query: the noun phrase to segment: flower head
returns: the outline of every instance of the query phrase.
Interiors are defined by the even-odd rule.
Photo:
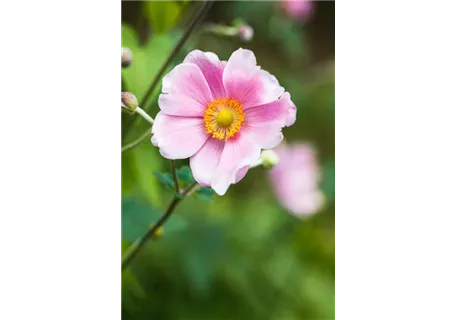
[[[134,114],[138,107],[138,102],[136,96],[129,92],[122,92],[121,95],[121,104],[122,110],[130,114]]]
[[[270,169],[275,166],[280,162],[280,159],[276,152],[273,150],[263,150],[261,154],[261,163],[265,168]]]
[[[275,149],[281,161],[269,171],[269,177],[273,185],[273,189],[282,205],[295,215],[300,217],[310,215],[315,213],[320,209],[323,204],[323,195],[318,187],[321,177],[319,169],[315,150],[307,144],[303,143],[295,143],[287,145],[283,144]]]
[[[254,35],[254,30],[250,25],[246,24],[242,24],[238,26],[238,34],[241,41],[248,42],[252,40]]]
[[[122,47],[121,50],[121,66],[123,67],[127,67],[131,64],[133,59],[132,55],[132,51],[128,48],[126,47]]]
[[[313,11],[313,5],[312,1],[308,0],[281,0],[281,5],[287,15],[296,20],[303,20],[308,19],[311,15]]]
[[[161,155],[169,159],[179,159],[190,158],[190,167],[197,182],[205,187],[211,187],[220,195],[225,194],[230,184],[239,182],[245,175],[250,165],[259,159],[261,150],[273,148],[282,141],[282,127],[294,124],[296,117],[296,108],[290,98],[290,94],[284,91],[275,77],[257,66],[255,55],[249,50],[239,49],[231,55],[228,61],[222,61],[213,53],[196,50],[189,53],[184,61],[163,78],[162,91],[158,101],[161,111],[157,114],[152,130],[152,143],[159,147]]]

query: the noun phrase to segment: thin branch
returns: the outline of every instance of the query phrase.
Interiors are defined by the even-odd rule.
[[[196,182],[191,185],[181,194],[175,194],[172,200],[167,209],[160,219],[153,225],[149,227],[145,234],[136,240],[128,249],[126,253],[122,259],[122,263],[121,267],[123,271],[131,262],[136,255],[139,251],[161,226],[167,221],[174,211],[174,210],[184,197],[185,198],[193,189],[197,184]]]
[[[144,106],[146,102],[155,89],[171,61],[175,58],[184,44],[191,34],[195,27],[197,23],[205,12],[206,10],[212,3],[211,1],[206,1],[205,3],[192,21],[187,27],[184,33],[181,37],[171,53],[166,61],[162,66],[160,70],[153,81],[147,92],[139,105]]]
[[[199,11],[189,25],[177,43],[157,74],[154,79],[145,95],[143,97],[139,105],[144,107],[147,111],[146,104],[147,101],[154,91],[162,78],[164,73],[171,62],[178,54],[180,50],[189,37],[193,31],[198,22],[203,19],[204,16],[208,11],[212,4],[212,1],[206,1],[202,6]],[[125,136],[127,135],[130,128],[132,127],[135,120],[133,119],[126,125],[125,132],[126,130]]]
[[[145,140],[151,137],[152,133],[151,131],[152,131],[150,127],[148,130],[144,132],[144,134],[134,141],[122,147],[121,152],[125,152],[130,150],[134,148],[140,144]]]

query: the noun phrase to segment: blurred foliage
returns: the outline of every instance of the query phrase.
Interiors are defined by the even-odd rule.
[[[124,198],[122,201],[122,239],[132,242],[144,234],[145,230],[147,230],[148,226],[155,223],[161,216],[163,212],[145,203],[138,199],[130,198]],[[174,215],[168,219],[165,225],[166,226],[165,231],[168,234],[181,229],[185,227],[187,223],[186,221],[178,216]]]
[[[182,1],[178,2],[174,1],[143,1],[144,11],[145,15],[150,26],[156,35],[168,31],[176,25],[182,15],[183,11],[189,2],[187,1]]]
[[[199,31],[195,32],[170,68],[181,61],[189,51],[196,48],[218,54],[221,59],[228,59],[232,52],[240,47],[253,50],[260,65],[276,76],[290,94],[298,109],[297,121],[293,127],[283,129],[287,141],[308,141],[317,148],[323,175],[321,186],[327,200],[325,207],[317,214],[301,220],[289,214],[286,209],[281,207],[272,191],[267,169],[253,168],[241,182],[231,187],[224,197],[215,196],[212,190],[204,188],[180,204],[164,228],[164,236],[158,240],[151,240],[128,268],[122,272],[122,319],[202,320],[245,319],[302,320],[325,320],[334,318],[334,212],[335,208],[334,93],[334,49],[318,45],[326,34],[325,24],[332,26],[334,2],[316,2],[316,15],[307,23],[298,23],[287,18],[280,9],[278,2],[231,1],[215,3],[204,22],[228,24],[240,17],[256,29],[253,42],[245,43],[236,38],[220,37]],[[133,51],[133,64],[122,72],[122,87],[141,99],[185,27],[184,18],[201,3],[185,2],[136,2],[124,1],[122,5],[122,44]],[[163,183],[172,186],[173,180],[170,174],[170,163],[159,155],[158,150],[147,141],[138,147],[122,154],[122,252],[163,213],[174,193],[173,188],[164,188]],[[183,186],[194,181],[186,161],[178,161],[179,179]],[[150,125],[139,118],[128,136],[129,141],[140,135]],[[153,117],[158,111],[157,98],[160,86],[145,107]],[[129,115],[123,115],[123,124]]]

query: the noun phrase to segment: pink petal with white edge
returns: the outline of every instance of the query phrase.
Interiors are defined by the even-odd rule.
[[[200,118],[196,118],[173,116],[168,115],[162,112],[159,112],[156,117],[152,129],[152,144],[160,148],[160,154],[167,159],[184,159],[192,156],[200,150],[209,137],[209,135],[205,133],[204,126],[204,121]]]
[[[237,99],[243,106],[244,110],[254,106],[272,102],[283,94],[284,88],[280,86],[276,78],[256,65],[256,59],[252,51],[240,48],[232,54],[227,63],[223,75],[223,81],[227,97]]]
[[[209,138],[205,144],[201,148],[197,153],[190,158],[190,167],[193,175],[195,179],[198,183],[204,187],[210,187],[211,182],[218,166],[220,159],[225,143],[223,140]]]
[[[294,103],[293,103],[290,98],[289,103],[288,110],[288,114],[285,121],[285,126],[288,127],[294,124],[296,120],[296,115],[297,109]],[[284,96],[288,94],[289,99],[290,97],[289,93],[285,93]]]
[[[220,61],[217,55],[213,53],[209,52],[203,52],[199,50],[194,50],[187,55],[183,62],[196,64],[201,70],[211,90],[213,98],[216,99],[221,97],[225,97],[225,90],[223,84],[223,72],[226,63]]]
[[[275,147],[282,141],[283,137],[281,130],[283,127],[293,124],[296,118],[296,108],[291,99],[290,94],[286,91],[281,98],[270,103],[257,106],[245,110],[245,121],[244,126],[242,129],[244,134],[257,145],[265,149],[270,149]]]
[[[200,68],[196,65],[192,63],[184,63],[177,66],[163,78],[162,87],[162,93],[159,97],[158,102],[160,109],[165,113],[169,115],[197,117],[203,117],[207,104],[213,100],[213,97],[209,86]]]
[[[211,182],[211,186],[217,194],[224,195],[231,184],[239,182],[245,175],[248,169],[248,167],[259,159],[261,149],[250,141],[250,140],[240,134],[239,134],[225,142],[225,145],[221,155],[220,160],[213,178]]]

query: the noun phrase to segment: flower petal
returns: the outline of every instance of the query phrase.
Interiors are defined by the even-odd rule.
[[[227,97],[234,98],[244,105],[244,109],[254,106],[270,102],[276,99],[283,94],[284,90],[279,84],[276,78],[256,65],[256,59],[252,51],[240,48],[232,54],[227,63],[223,75],[223,81]]]
[[[315,149],[310,145],[306,143],[295,143],[291,144],[282,144],[274,150],[280,158],[279,164],[269,170],[269,176],[273,186],[274,191],[282,204],[285,207],[297,216],[302,216],[312,214],[318,211],[323,204],[323,197],[319,187],[319,182],[321,178],[321,173],[318,164],[317,155]]]
[[[289,93],[286,92],[281,98],[289,99],[288,100],[288,114],[285,120],[285,126],[288,127],[294,124],[296,120],[296,117],[297,109],[294,103],[291,101]],[[288,97],[286,96],[287,94],[288,96]]]
[[[296,118],[296,108],[291,99],[290,94],[286,91],[281,98],[270,103],[248,108],[245,112],[245,121],[244,126],[242,129],[246,136],[263,149],[270,149],[275,147],[282,141],[283,137],[281,130],[283,127],[293,124]]]
[[[190,158],[190,167],[193,175],[195,179],[198,183],[204,187],[210,187],[210,185],[220,160],[221,155],[224,147],[225,141],[216,139],[209,138],[206,142],[197,153]]]
[[[196,65],[192,63],[183,63],[175,67],[175,68],[163,78],[162,87],[162,93],[159,97],[158,102],[160,109],[165,113],[169,115],[184,116],[203,116],[207,105],[213,98],[210,88],[200,68]]]
[[[302,218],[303,217],[314,214],[319,211],[324,204],[324,197],[321,191],[317,190],[312,192],[299,194],[295,194],[291,197],[288,195],[283,198],[284,203],[286,203],[286,207],[295,215]]]
[[[237,183],[244,178],[248,171],[250,167],[250,165],[247,165],[241,168],[237,171],[235,179],[235,183]]]
[[[211,186],[217,194],[224,195],[231,184],[236,183],[244,177],[247,171],[249,166],[259,159],[261,149],[250,141],[250,140],[240,134],[239,134],[225,142],[225,145],[220,157],[220,161],[218,165],[214,176],[211,182]]]
[[[194,50],[186,56],[183,62],[196,64],[201,70],[211,90],[213,98],[215,99],[226,96],[225,91],[223,84],[223,72],[225,65],[225,63],[219,60],[218,56],[216,54],[209,52],[203,52],[199,50]]]
[[[204,132],[204,121],[200,118],[194,118],[174,116],[167,115],[161,111],[156,116],[152,129],[153,136],[152,139],[152,144],[160,148],[160,154],[167,159],[182,159],[187,158],[195,154],[203,145],[210,136]]]

